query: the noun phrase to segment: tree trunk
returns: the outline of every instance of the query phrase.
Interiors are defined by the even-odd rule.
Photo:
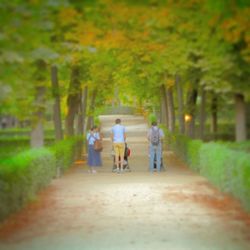
[[[174,132],[175,128],[175,115],[174,104],[173,91],[173,87],[167,87],[166,90],[167,100],[168,106],[167,104],[168,112],[168,118],[169,130],[170,132]]]
[[[164,118],[165,116],[165,124],[167,128],[169,127],[168,122],[168,107],[167,109],[168,104],[167,100],[166,89],[165,85],[161,85],[161,92],[162,100],[164,108],[162,108],[163,112],[165,112],[163,116]]]
[[[30,143],[32,148],[43,147],[44,145],[44,131],[43,124],[45,109],[45,94],[46,88],[43,86],[37,86],[35,89],[36,93],[35,98],[35,109],[34,116],[32,124],[31,136],[31,140]]]
[[[85,86],[83,96],[83,131],[85,134],[86,130],[86,115],[87,111],[88,95],[88,88],[89,87]]]
[[[77,130],[77,134],[79,135],[83,135],[85,132],[85,123],[86,113],[87,97],[88,88],[89,87],[85,86],[83,92],[82,94],[81,92],[81,99],[79,109],[78,117]]]
[[[210,118],[212,118],[211,123],[211,132],[213,135],[213,139],[215,140],[217,136],[218,126],[217,124],[218,122],[217,114],[218,110],[218,100],[216,94],[213,93],[212,101],[211,106],[211,113],[212,117]]]
[[[247,132],[247,139],[249,139],[248,136],[249,136],[248,132],[249,134],[250,122],[250,102],[246,102],[248,103],[245,103],[246,107],[246,116],[247,122],[246,120]]]
[[[57,68],[54,64],[51,68],[51,76],[52,90],[52,94],[54,99],[53,112],[53,116],[55,132],[55,137],[56,141],[59,141],[63,139],[63,134],[61,117],[60,98],[59,86],[58,81],[57,72]]]
[[[120,107],[121,106],[121,102],[119,96],[119,90],[118,86],[115,86],[114,94],[115,98],[115,106],[119,106]]]
[[[200,113],[199,132],[199,136],[202,141],[204,138],[205,125],[206,119],[206,91],[203,85],[201,88],[201,100]]]
[[[80,91],[80,98],[79,109],[77,115],[77,126],[76,131],[77,135],[82,136],[83,134],[83,115],[82,117],[83,109],[82,98],[82,94]]]
[[[185,134],[185,127],[184,112],[183,95],[183,91],[182,86],[180,82],[180,78],[177,74],[176,77],[176,82],[177,94],[178,106],[178,110],[179,126],[179,131],[181,134]]]
[[[45,75],[46,75],[47,64],[42,60],[38,60],[35,62],[36,70],[34,73],[35,89],[34,111],[31,126],[32,126],[30,144],[32,148],[36,147],[40,147],[44,146],[44,130],[43,125],[45,113],[45,96],[46,88],[44,84],[44,83],[46,79]]]
[[[65,120],[65,131],[67,136],[73,136],[74,134],[74,123],[75,117],[79,109],[80,97],[81,88],[80,81],[80,70],[78,66],[73,66],[71,72],[71,77],[69,89],[68,94],[67,103],[68,111]]]
[[[167,122],[166,111],[166,107],[165,102],[163,97],[161,97],[160,110],[160,123],[162,124],[166,124]]]
[[[236,134],[236,141],[239,142],[244,141],[247,139],[246,122],[246,109],[245,105],[244,96],[243,94],[235,94],[235,98],[236,116],[236,124],[235,128]]]
[[[95,101],[97,93],[97,90],[95,89],[92,94],[90,102],[89,110],[89,114],[87,124],[87,129],[90,129],[94,124],[94,118],[93,114],[94,110]]]
[[[198,93],[197,88],[194,87],[193,89],[188,92],[187,103],[188,110],[188,114],[189,114],[191,118],[190,121],[187,122],[187,135],[191,138],[195,138],[195,124],[196,106],[196,102]]]

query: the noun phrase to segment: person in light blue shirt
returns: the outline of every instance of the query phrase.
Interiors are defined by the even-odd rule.
[[[102,166],[101,154],[100,151],[96,151],[94,148],[95,139],[96,140],[100,140],[100,135],[96,126],[93,126],[87,134],[88,152],[88,166],[90,167],[90,171],[91,173],[95,173],[97,172],[95,168],[98,167]]]
[[[111,139],[112,141],[115,154],[115,158],[116,170],[118,173],[119,169],[119,164],[120,166],[120,171],[123,171],[124,156],[125,150],[126,132],[125,126],[121,125],[121,121],[120,119],[116,119],[116,122],[115,120],[116,125],[112,127],[112,132]],[[120,162],[119,160],[120,158]]]

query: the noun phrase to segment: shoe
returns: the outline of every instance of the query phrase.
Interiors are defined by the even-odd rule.
[[[118,173],[119,172],[119,168],[115,168],[114,167],[113,172],[117,172]]]

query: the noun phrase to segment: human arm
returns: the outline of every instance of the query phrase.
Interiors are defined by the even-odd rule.
[[[90,135],[90,133],[88,132],[86,137],[87,141],[89,141]]]
[[[163,141],[165,136],[163,130],[161,128],[159,131],[160,136],[160,140]]]
[[[113,129],[112,127],[111,134],[111,141],[113,144],[114,138]]]
[[[126,134],[126,129],[127,128],[123,127],[123,132],[124,142],[126,142],[127,135]]]
[[[150,141],[151,135],[151,129],[149,129],[147,133],[147,137],[148,141]]]

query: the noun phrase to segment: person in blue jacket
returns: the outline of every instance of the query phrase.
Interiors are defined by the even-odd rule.
[[[92,173],[96,173],[97,172],[96,168],[102,166],[101,153],[100,151],[96,151],[94,148],[95,139],[96,140],[100,140],[100,133],[98,132],[98,128],[95,126],[90,129],[90,130],[87,134],[88,153],[88,161],[87,163],[90,168],[90,172]]]

